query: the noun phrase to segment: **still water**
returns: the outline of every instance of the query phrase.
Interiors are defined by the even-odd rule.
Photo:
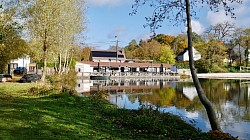
[[[193,84],[192,81],[179,81],[176,79],[169,80],[149,79],[114,79],[116,80],[100,81],[78,81],[79,85],[75,88],[80,92],[86,94],[90,94],[102,90],[106,91],[110,94],[109,98],[110,102],[121,108],[134,109],[150,106],[158,109],[162,112],[170,112],[179,116],[197,128],[205,132],[211,130],[205,110],[200,102]],[[206,95],[215,106],[218,118],[223,131],[239,137],[239,139],[250,139],[250,81],[242,80],[222,80],[200,79],[202,86],[206,93]]]

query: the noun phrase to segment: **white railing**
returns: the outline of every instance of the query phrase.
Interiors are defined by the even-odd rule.
[[[179,74],[179,73],[168,71],[170,72],[120,72],[114,71],[116,72],[95,72],[90,74],[93,75],[107,75],[115,77],[127,77],[125,76],[134,77],[139,77],[154,76],[178,76]]]
[[[240,72],[250,72],[250,67],[248,67],[240,66]]]

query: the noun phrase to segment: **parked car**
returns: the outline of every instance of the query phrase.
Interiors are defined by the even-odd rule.
[[[27,69],[24,67],[16,67],[18,68],[14,69],[14,74],[22,74],[27,73]]]
[[[12,79],[12,75],[8,74],[0,74],[0,82],[2,82],[11,81]]]
[[[34,82],[40,80],[41,76],[37,74],[26,74],[17,82],[23,83]]]

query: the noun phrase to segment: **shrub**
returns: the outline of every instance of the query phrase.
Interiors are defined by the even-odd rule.
[[[215,73],[222,73],[227,72],[227,69],[223,66],[213,65],[211,69],[210,68],[210,72]]]
[[[234,72],[232,73],[237,72],[239,71],[239,67],[235,66],[228,66],[226,67],[228,72]]]
[[[68,74],[61,74],[63,75],[58,74],[50,75],[45,78],[49,81],[50,85],[51,83],[52,88],[56,90],[60,90],[62,92],[66,92],[72,94],[76,93],[75,92],[74,90],[76,83],[76,72],[74,70],[70,70]]]
[[[189,62],[187,61],[178,61],[178,63],[177,61],[175,65],[178,66],[178,69],[189,69]]]

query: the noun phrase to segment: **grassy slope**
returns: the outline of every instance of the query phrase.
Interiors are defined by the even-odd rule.
[[[122,109],[118,109],[111,105],[106,101],[88,97],[83,97],[71,96],[67,94],[59,94],[36,96],[27,93],[27,89],[35,85],[29,84],[7,83],[0,83],[0,139],[212,139],[210,135],[199,132],[191,126],[185,123],[177,117],[169,114],[161,114],[154,111],[146,110],[134,111]]]

